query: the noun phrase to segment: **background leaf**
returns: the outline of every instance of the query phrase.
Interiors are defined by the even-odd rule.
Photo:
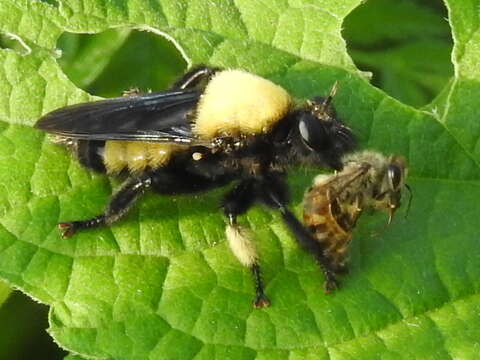
[[[478,214],[479,178],[476,107],[479,89],[478,1],[447,2],[455,45],[453,53],[455,76],[439,97],[422,111],[400,103],[368,83],[352,62],[341,35],[342,21],[361,1],[279,1],[271,3],[251,1],[144,1],[108,2],[96,0],[46,2],[6,0],[0,3],[1,31],[18,36],[25,46],[0,50],[0,191],[0,276],[51,307],[49,332],[62,347],[88,357],[131,359],[226,359],[352,359],[391,358],[474,359],[478,352],[480,264],[475,225]],[[222,189],[198,196],[170,198],[148,195],[119,225],[79,234],[67,241],[60,240],[55,224],[60,220],[88,217],[101,211],[115,184],[80,167],[67,153],[30,127],[40,115],[62,106],[92,99],[65,76],[57,62],[56,42],[63,32],[98,33],[114,27],[134,27],[170,35],[193,63],[245,68],[280,83],[299,99],[326,93],[336,79],[341,84],[334,102],[339,114],[359,135],[361,146],[404,155],[410,165],[409,182],[415,195],[409,219],[400,218],[379,236],[371,236],[385,225],[381,215],[363,219],[354,232],[351,271],[341,290],[326,297],[321,290],[323,278],[310,256],[300,251],[275,214],[258,207],[242,218],[256,233],[268,294],[274,306],[256,311],[250,305],[252,293],[250,275],[231,255],[223,237],[224,221],[217,208]],[[300,199],[316,170],[291,172],[292,204],[300,213]],[[104,70],[108,65],[92,62]]]
[[[98,34],[89,35],[65,33],[59,38],[57,45],[62,51],[62,56],[59,60],[60,65],[69,78],[78,86],[92,94],[105,97],[119,96],[118,89],[128,89],[137,88],[145,92],[152,88],[167,88],[177,76],[183,73],[186,63],[172,43],[164,38],[150,32],[141,32],[125,28],[108,30]]]
[[[371,83],[381,88],[390,95],[407,104],[419,107],[428,104],[442,89],[453,74],[453,67],[450,59],[451,47],[451,33],[448,25],[446,9],[440,1],[388,0],[378,0],[367,2],[357,8],[345,19],[343,34],[347,40],[350,54],[359,68],[373,73]]]
[[[0,308],[0,353],[2,358],[15,360],[28,358],[34,353],[36,358],[49,359],[60,359],[65,353],[52,341],[50,336],[44,330],[48,326],[47,317],[47,306],[35,302],[19,291],[11,291],[10,288],[2,283],[2,298],[5,293],[11,293],[3,303]]]

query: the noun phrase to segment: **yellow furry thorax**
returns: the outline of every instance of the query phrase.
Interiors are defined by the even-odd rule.
[[[210,80],[198,104],[196,117],[194,123],[194,131],[200,138],[212,138],[218,136],[235,136],[239,134],[258,134],[268,132],[272,127],[276,123],[290,111],[293,102],[286,90],[270,81],[261,77],[242,70],[226,70],[218,73]]]

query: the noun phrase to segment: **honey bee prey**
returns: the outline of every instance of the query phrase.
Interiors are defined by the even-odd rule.
[[[256,293],[254,307],[269,306],[269,301],[264,294],[258,256],[248,231],[237,223],[237,217],[243,214],[256,202],[262,203],[280,212],[283,220],[303,247],[316,246],[316,242],[287,208],[288,198],[285,176],[289,168],[297,164],[328,167],[338,170],[342,168],[341,157],[354,148],[354,138],[350,130],[338,120],[331,102],[336,90],[335,85],[327,97],[318,97],[298,105],[286,90],[266,79],[242,70],[233,69],[225,70],[200,65],[188,72],[166,91],[142,94],[131,92],[122,97],[64,107],[43,116],[36,124],[36,128],[52,134],[67,143],[81,164],[92,170],[114,176],[123,176],[126,180],[112,196],[103,213],[85,220],[63,222],[59,224],[64,237],[69,237],[79,230],[112,224],[125,214],[147,189],[166,195],[195,193],[233,183],[233,187],[223,197],[222,207],[227,220],[226,237],[233,253],[244,266],[250,268],[255,282]]]
[[[352,236],[352,230],[361,214],[366,210],[380,210],[388,212],[389,216],[388,223],[390,223],[396,210],[400,205],[402,187],[406,186],[410,190],[405,181],[407,174],[406,163],[402,157],[394,155],[387,157],[377,152],[365,151],[344,156],[344,169],[336,174],[318,175],[315,179],[313,185],[304,195],[304,223],[318,242],[321,255],[321,261],[325,261],[323,268],[326,280],[325,285],[325,291],[329,292],[337,287],[336,275],[346,272],[347,253]]]

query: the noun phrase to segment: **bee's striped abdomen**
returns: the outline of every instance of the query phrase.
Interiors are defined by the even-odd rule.
[[[344,268],[347,258],[348,246],[352,237],[351,232],[341,227],[332,211],[332,202],[329,198],[329,188],[326,186],[314,187],[307,192],[304,201],[304,223],[312,233],[316,240],[320,242],[324,247],[324,254],[329,260],[331,264],[334,268],[340,269]]]

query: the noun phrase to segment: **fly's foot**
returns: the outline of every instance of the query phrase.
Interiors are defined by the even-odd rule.
[[[58,227],[61,232],[61,236],[64,238],[68,238],[75,234],[75,233],[77,230],[76,222],[64,222],[58,224]]]
[[[262,293],[257,293],[254,300],[253,305],[256,309],[264,308],[265,307],[269,307],[271,304],[270,300]]]

